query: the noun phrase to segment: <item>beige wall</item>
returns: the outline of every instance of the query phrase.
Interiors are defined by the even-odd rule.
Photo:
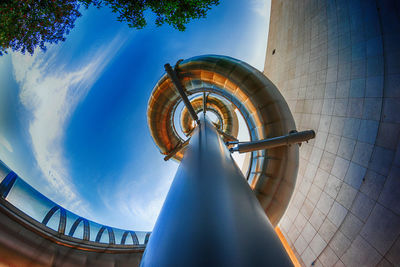
[[[272,0],[270,28],[264,74],[274,82],[287,101],[294,116],[298,130],[313,129],[318,133],[315,140],[301,146],[299,173],[295,191],[288,208],[279,226],[293,249],[305,266],[334,266],[375,266],[379,264],[386,266],[400,265],[400,166],[399,143],[400,121],[400,37],[399,2],[394,0],[379,1],[365,0],[310,1],[298,0]]]

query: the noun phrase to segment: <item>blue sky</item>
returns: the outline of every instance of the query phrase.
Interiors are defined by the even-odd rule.
[[[266,0],[221,0],[221,4],[209,11],[207,18],[188,23],[186,32],[180,32],[167,25],[156,27],[149,13],[149,25],[141,30],[130,29],[127,25],[116,21],[116,16],[106,8],[85,10],[65,42],[48,47],[47,52],[36,52],[33,56],[14,53],[0,57],[0,159],[15,171],[26,181],[49,198],[68,209],[82,216],[100,223],[120,228],[138,230],[151,230],[154,224],[178,165],[174,161],[165,162],[152,140],[148,130],[146,114],[148,100],[153,87],[163,73],[163,64],[203,54],[220,54],[242,59],[262,71],[266,50],[270,2]]]

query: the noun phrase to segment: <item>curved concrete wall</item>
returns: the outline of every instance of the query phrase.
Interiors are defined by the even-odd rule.
[[[264,74],[275,83],[288,102],[295,119],[298,130],[315,129],[317,133],[316,139],[301,146],[299,174],[295,190],[288,208],[280,223],[281,229],[294,251],[305,266],[391,266],[400,264],[400,154],[399,149],[400,115],[400,41],[399,2],[388,0],[379,1],[369,0],[338,0],[334,1],[320,0],[272,0],[269,39]]]
[[[19,221],[15,221],[15,216],[10,217],[8,212],[4,212],[3,205],[0,208],[0,266],[16,266],[21,267],[44,266],[83,266],[104,267],[127,266],[139,266],[143,252],[143,248],[139,251],[128,251],[125,253],[111,253],[107,247],[102,250],[94,251],[85,250],[58,244],[52,239],[46,238],[42,231],[35,231],[33,227],[25,227],[30,225],[23,226]]]

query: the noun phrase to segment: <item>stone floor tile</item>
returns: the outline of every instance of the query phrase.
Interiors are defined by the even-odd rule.
[[[305,199],[305,195],[303,194],[299,191],[297,191],[294,196],[292,200],[293,205],[299,209],[301,208],[303,203]]]
[[[310,164],[307,165],[306,170],[304,174],[304,179],[305,177],[308,182],[312,182],[314,179],[317,169],[318,164],[314,164],[316,165],[310,163]],[[317,148],[313,148],[313,152],[314,151],[320,150]],[[311,157],[310,160],[311,162]],[[321,154],[322,156],[322,153]]]
[[[362,166],[367,167],[369,163],[373,150],[373,145],[362,142],[357,141],[356,145],[355,146],[353,155],[351,160],[356,163]]]
[[[346,183],[350,185],[357,190],[359,189],[362,183],[365,176],[366,170],[366,168],[362,166],[355,163],[351,162],[345,177],[344,180]]]
[[[314,204],[312,205],[316,205],[319,200],[320,196],[322,192],[322,191],[319,187],[314,184],[312,184],[307,196],[307,198]]]
[[[323,151],[322,149],[315,147],[314,147],[311,154],[310,159],[310,161],[314,167],[315,166],[318,166],[320,163],[322,157]],[[315,172],[314,171],[314,176],[311,178],[314,178],[315,174]],[[315,167],[315,171],[316,171],[316,167]]]
[[[375,144],[375,141],[377,136],[379,124],[379,122],[374,120],[362,120],[360,126],[359,135],[358,133],[358,138],[357,138],[359,141],[371,144]]]
[[[301,234],[308,245],[310,242],[314,237],[316,233],[316,231],[313,227],[309,222],[307,222],[301,233]]]
[[[315,143],[315,147],[317,147],[321,149],[325,149],[323,148],[325,147],[328,134],[328,133],[322,131],[318,131],[317,133],[316,131]]]
[[[344,128],[345,118],[339,116],[344,116],[344,113],[343,115],[339,115],[343,113],[342,110],[343,109],[345,108],[345,104],[341,104],[339,101],[339,107],[340,111],[336,112],[340,114],[334,114],[338,116],[332,116],[332,119],[329,132],[336,135],[341,136]],[[337,102],[335,103],[335,107],[336,109],[336,104]],[[347,103],[347,98],[346,101],[345,103]],[[337,99],[335,100],[338,101]]]
[[[287,236],[289,240],[293,245],[299,236],[300,234],[300,232],[297,228],[295,224],[292,224],[288,232],[287,231]]]
[[[332,223],[339,227],[340,225],[343,221],[348,211],[348,210],[341,205],[337,202],[335,201],[333,204],[333,205],[327,216]]]
[[[381,261],[382,257],[371,245],[360,236],[357,237],[353,242],[350,247],[341,258],[342,262],[347,266],[366,266],[366,267],[370,266],[372,267],[377,265]]]
[[[383,255],[388,251],[398,237],[400,233],[400,217],[384,207],[378,204],[374,208],[372,212],[364,226],[361,231],[360,235],[366,240],[379,252]]]
[[[307,243],[302,236],[303,235],[299,235],[299,236],[294,244],[295,250],[296,248],[297,253],[301,253],[306,249],[307,245]]]
[[[365,98],[364,101],[363,119],[370,120],[379,121],[380,119],[382,104],[382,99],[380,98]]]
[[[331,128],[330,126],[330,132],[331,132],[338,135],[342,135],[342,130],[343,132],[345,118],[343,117],[335,117],[338,116],[345,116],[347,108],[348,102],[348,98],[343,98],[345,99],[336,99],[333,114],[334,115],[336,116],[332,118]]]
[[[348,168],[350,164],[350,161],[347,160],[340,157],[336,157],[334,164],[331,171],[331,174],[340,179],[343,180],[347,172]]]
[[[359,98],[364,97],[365,91],[365,79],[361,79],[363,78],[359,79],[352,79],[351,81],[350,88],[349,97],[354,98]]]
[[[319,202],[317,203],[317,207],[322,213],[327,215],[333,204],[334,200],[334,199],[327,194],[328,193],[322,192],[321,195]]]
[[[324,193],[325,192],[331,196],[332,198],[336,198],[336,197],[339,192],[342,182],[341,180],[332,175],[330,175],[324,189]]]
[[[400,200],[400,168],[395,166],[393,166],[388,177],[387,178],[382,191],[379,198],[378,202],[395,212],[396,214],[400,215],[400,204],[399,206]]]
[[[325,150],[331,153],[336,154],[339,146],[340,140],[340,136],[331,134],[328,134],[328,136],[327,141],[325,146]]]
[[[302,208],[300,209],[300,213],[302,213],[307,220],[310,218],[312,213],[315,206],[310,200],[306,198],[305,202],[303,204]]]
[[[318,131],[329,132],[329,130],[332,118],[330,115],[323,115],[323,112],[320,119],[320,125],[319,123]]]
[[[329,245],[338,257],[341,257],[351,245],[351,241],[340,231],[337,231],[332,239],[329,244]]]
[[[370,198],[374,200],[377,200],[381,192],[385,182],[386,179],[387,178],[371,170],[368,170],[365,176],[365,180],[362,184],[360,190],[362,192],[368,196]],[[384,196],[384,194],[381,195]]]
[[[338,194],[336,198],[336,201],[345,207],[346,209],[350,209],[355,198],[357,193],[357,190],[356,190],[351,186],[346,183],[342,183],[342,185]]]
[[[400,262],[400,237],[397,237],[397,239],[385,256],[389,262],[390,262],[394,265],[399,264]]]
[[[392,267],[396,265],[391,264],[389,261],[384,258],[382,258],[382,259],[377,265],[377,267]]]
[[[332,153],[325,151],[323,152],[322,158],[320,162],[319,167],[323,170],[327,172],[331,172],[333,166],[335,161],[336,155]]]
[[[323,223],[318,232],[320,236],[324,239],[324,241],[328,243],[330,241],[337,229],[335,225],[328,220],[330,219],[325,219],[324,223]]]
[[[316,234],[310,243],[310,247],[316,256],[319,256],[323,250],[324,250],[327,245],[327,244],[321,236],[317,233]]]
[[[365,222],[370,214],[376,202],[375,201],[364,194],[360,192],[357,195],[355,200],[351,208],[351,212],[355,215],[360,219]]]
[[[362,118],[362,113],[363,109],[364,99],[362,98],[349,98],[347,114],[348,117],[361,118]],[[354,137],[356,138],[358,134],[358,130],[357,132],[357,135]],[[348,137],[350,137],[349,135]]]
[[[304,227],[307,221],[307,219],[302,215],[303,214],[299,212],[294,222],[294,223],[297,227],[299,231],[303,231],[302,230]]]
[[[338,151],[337,155],[341,157],[348,160],[351,160],[354,150],[356,143],[357,142],[353,139],[351,139],[344,137],[342,137],[340,142]]]
[[[307,247],[304,252],[303,252],[301,256],[302,260],[306,267],[307,266],[311,266],[311,264],[315,261],[316,257],[314,253],[313,252],[310,247]]]
[[[322,252],[318,259],[320,260],[323,265],[323,266],[328,267],[334,266],[339,259],[334,252],[329,246],[326,246],[325,250]]]
[[[345,119],[345,121],[343,133],[342,135],[349,138],[356,139],[358,135],[360,125],[361,121],[359,118],[349,117]],[[357,102],[357,99],[356,100]]]
[[[345,267],[345,266],[341,260],[339,260],[335,263],[334,267]]]
[[[366,97],[382,97],[383,95],[383,76],[370,76],[372,77],[367,77],[366,84]]]
[[[382,147],[376,146],[375,145],[372,155],[371,162],[368,167],[380,174],[384,175],[388,175],[390,168],[394,155],[394,151]]]
[[[381,122],[379,126],[378,136],[377,137],[376,144],[379,146],[389,149],[393,149],[397,145],[398,137],[400,134],[400,124],[396,123]]]
[[[313,229],[319,230],[319,229],[323,223],[326,216],[316,208],[315,208],[309,220],[310,224],[315,228]]]
[[[359,233],[362,228],[364,224],[361,220],[359,220],[356,216],[349,212],[346,217],[344,221],[340,227],[340,231],[351,241],[353,241]]]
[[[323,190],[324,187],[327,182],[329,177],[329,173],[319,168],[317,171],[313,184],[317,186],[320,190]]]
[[[346,81],[341,81],[337,83],[336,94],[336,98],[347,98],[349,97],[350,85],[350,80],[344,80]]]

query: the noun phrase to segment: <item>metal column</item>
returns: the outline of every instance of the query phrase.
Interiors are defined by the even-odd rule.
[[[200,126],[196,128],[170,189],[142,259],[141,266],[293,266],[265,213],[238,167],[234,162],[230,153],[210,122],[202,114]]]

